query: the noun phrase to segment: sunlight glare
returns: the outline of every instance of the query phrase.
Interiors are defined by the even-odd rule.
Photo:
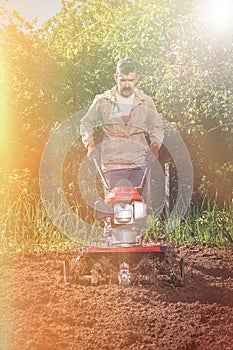
[[[232,28],[233,18],[233,1],[231,0],[206,0],[203,5],[203,13],[202,13],[205,24],[210,30],[221,33],[229,30]]]
[[[7,96],[8,98],[6,91],[7,91],[6,87],[7,85],[6,72],[6,67],[5,56],[3,51],[1,48],[0,53],[0,68],[1,72],[0,81],[0,152],[1,158],[2,158],[4,154],[4,150],[6,141],[7,127],[8,112],[7,107],[8,103],[7,102]]]

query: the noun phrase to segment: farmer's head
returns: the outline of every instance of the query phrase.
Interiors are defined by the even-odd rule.
[[[133,59],[129,58],[123,58],[117,63],[116,72],[114,75],[114,79],[115,79],[118,91],[122,96],[126,98],[130,96],[133,92],[138,80],[138,68],[137,64]]]

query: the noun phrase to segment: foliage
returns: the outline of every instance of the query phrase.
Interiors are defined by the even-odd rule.
[[[117,60],[124,56],[131,56],[139,62],[141,70],[139,87],[154,98],[157,107],[162,116],[180,132],[189,150],[194,167],[195,185],[193,200],[199,207],[206,196],[215,203],[216,190],[218,194],[217,200],[224,211],[216,210],[214,214],[225,217],[224,207],[223,203],[231,201],[233,148],[232,137],[232,95],[233,77],[232,32],[219,36],[209,32],[205,24],[200,21],[199,1],[143,0],[89,0],[82,2],[71,0],[62,0],[62,10],[55,16],[48,20],[42,28],[35,30],[33,23],[26,22],[16,13],[9,13],[1,6],[0,11],[1,25],[0,30],[1,40],[0,44],[2,79],[0,91],[2,108],[1,123],[2,130],[0,147],[1,163],[10,168],[30,168],[30,178],[37,177],[42,153],[47,140],[58,124],[72,114],[88,107],[95,95],[109,88],[114,84],[113,75]],[[16,207],[25,200],[34,203],[27,219],[32,221],[33,211],[40,207],[38,197],[30,199],[31,194],[21,192],[17,202],[9,202],[9,217],[17,212]],[[70,164],[81,162],[84,152],[79,139],[76,146],[68,156]],[[201,213],[192,223],[197,231],[201,223]],[[7,219],[3,211],[2,222]],[[75,180],[69,178],[68,183]]]
[[[195,207],[190,208],[186,214],[185,219],[181,221],[171,233],[167,229],[166,220],[159,220],[152,216],[149,219],[149,227],[146,235],[146,239],[160,240],[164,238],[178,245],[179,246],[188,243],[198,243],[210,246],[217,246],[221,247],[233,242],[233,207],[220,209],[215,201],[214,205],[208,201],[207,205],[207,209],[202,209]],[[169,212],[167,215],[167,219],[169,219]]]
[[[36,193],[35,186],[31,182],[29,169],[24,169],[21,171],[15,169],[9,174],[5,169],[1,169],[1,174],[2,184],[0,194],[0,252],[21,252],[26,253],[31,252],[52,251],[77,250],[78,244],[65,237],[54,225],[48,218],[40,196]],[[152,216],[149,217],[149,224],[146,239],[151,239],[158,240],[164,237],[170,241],[178,245],[182,245],[186,243],[199,243],[211,246],[224,246],[229,243],[233,243],[233,216],[232,207],[220,210],[216,203],[213,207],[209,202],[207,209],[199,208],[194,208],[190,209],[185,218],[172,232],[168,232],[166,225],[166,220],[156,219]],[[74,184],[71,183],[67,190],[67,196],[72,204],[77,206],[73,189]],[[85,221],[92,220],[93,226],[93,232],[86,232],[83,239],[90,239],[90,235],[94,235],[95,225],[92,218],[88,217]],[[83,229],[80,222],[80,236]],[[80,211],[79,216],[84,215]]]
[[[154,97],[160,113],[181,132],[191,153],[198,184],[203,176],[214,177],[216,160],[206,165],[205,158],[220,153],[217,162],[220,167],[231,160],[232,130],[232,54],[231,35],[219,38],[210,34],[198,19],[198,2],[183,1],[175,3],[169,0],[163,1],[116,1],[104,0],[82,2],[70,1],[63,1],[62,11],[48,21],[40,30],[36,31],[18,15],[14,13],[9,24],[1,28],[2,46],[5,56],[11,108],[9,129],[14,136],[10,142],[8,151],[14,154],[17,144],[21,144],[23,151],[20,155],[13,155],[13,160],[20,159],[21,165],[38,169],[41,151],[53,126],[71,114],[88,106],[95,95],[110,87],[113,83],[113,74],[116,61],[123,56],[131,56],[138,60],[142,68],[141,77],[141,87]],[[215,146],[218,140],[223,140],[224,157]],[[209,130],[218,127],[222,128],[213,134],[209,138]],[[205,146],[207,137],[209,141],[207,149]],[[213,189],[217,183],[212,179]],[[228,125],[225,129],[221,125]]]
[[[24,169],[21,171],[15,169],[9,174],[3,169],[1,169],[1,177],[2,181],[0,195],[0,252],[35,252],[55,250],[77,249],[77,245],[64,237],[63,234],[56,229],[51,221],[49,220],[41,199],[31,182],[29,169]]]

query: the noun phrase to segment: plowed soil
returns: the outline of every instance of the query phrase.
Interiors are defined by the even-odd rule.
[[[185,258],[185,285],[173,283],[169,278],[155,278],[152,284],[144,285],[138,283],[128,286],[122,286],[115,283],[94,285],[82,285],[64,282],[62,269],[63,261],[74,258],[74,254],[66,253],[50,253],[22,255],[0,255],[0,350],[109,350],[150,350],[233,350],[233,252],[232,247],[220,249],[189,245],[176,251],[177,256]]]

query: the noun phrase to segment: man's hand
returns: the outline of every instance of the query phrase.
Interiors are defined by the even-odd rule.
[[[150,147],[150,151],[154,156],[157,160],[158,159],[159,151],[159,146],[158,145],[154,143],[155,144],[151,144]]]
[[[89,144],[87,148],[87,157],[89,160],[93,158],[91,157],[95,156],[99,162],[100,155],[99,157],[99,153],[95,145],[93,144]]]
[[[90,156],[94,154],[91,152],[93,152],[95,148],[95,145],[93,144],[88,144],[87,151],[87,158],[89,159],[92,157]]]

